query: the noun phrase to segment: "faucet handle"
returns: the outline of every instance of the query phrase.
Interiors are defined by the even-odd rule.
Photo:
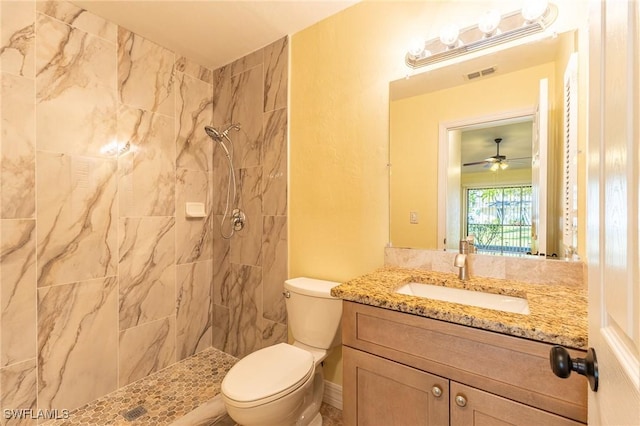
[[[467,244],[468,242],[468,252],[472,254],[476,253],[475,239],[475,235],[473,234],[471,234],[466,237]]]

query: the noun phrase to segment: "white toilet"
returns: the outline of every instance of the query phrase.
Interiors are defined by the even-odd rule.
[[[239,361],[229,371],[222,382],[221,391],[224,403],[231,418],[242,426],[255,426],[322,425],[322,418],[319,412],[324,390],[324,377],[321,362],[326,358],[329,349],[341,343],[340,325],[342,312],[342,300],[330,296],[330,289],[339,283],[308,278],[289,279],[284,283],[288,323],[294,340],[293,344],[280,343],[254,352]]]

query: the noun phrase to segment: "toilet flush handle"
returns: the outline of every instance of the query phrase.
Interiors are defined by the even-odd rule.
[[[290,292],[288,290],[284,290],[282,293],[285,298],[290,298]]]

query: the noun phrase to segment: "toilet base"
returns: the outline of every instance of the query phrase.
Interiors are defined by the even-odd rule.
[[[323,422],[322,417],[319,411],[322,403],[324,388],[324,377],[322,365],[317,365],[313,374],[302,387],[278,400],[273,401],[263,405],[251,408],[239,408],[229,403],[224,394],[222,395],[228,415],[239,424],[247,426],[322,426]]]
[[[310,398],[308,405],[296,423],[296,426],[322,426],[323,421],[320,412],[320,408],[322,403],[324,392],[324,377],[322,365],[318,365],[314,373],[313,382],[313,386],[306,398]]]
[[[317,413],[316,415],[309,424],[308,426],[321,426],[323,425],[323,421],[322,417],[320,413]]]

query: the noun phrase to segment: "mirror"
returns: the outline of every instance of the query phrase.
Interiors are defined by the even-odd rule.
[[[563,257],[577,246],[577,205],[575,184],[568,184],[566,155],[567,113],[565,109],[565,72],[577,48],[577,30],[514,47],[422,73],[390,83],[390,244],[395,247],[456,250],[460,239],[472,235],[480,253],[517,255],[530,254]]]

